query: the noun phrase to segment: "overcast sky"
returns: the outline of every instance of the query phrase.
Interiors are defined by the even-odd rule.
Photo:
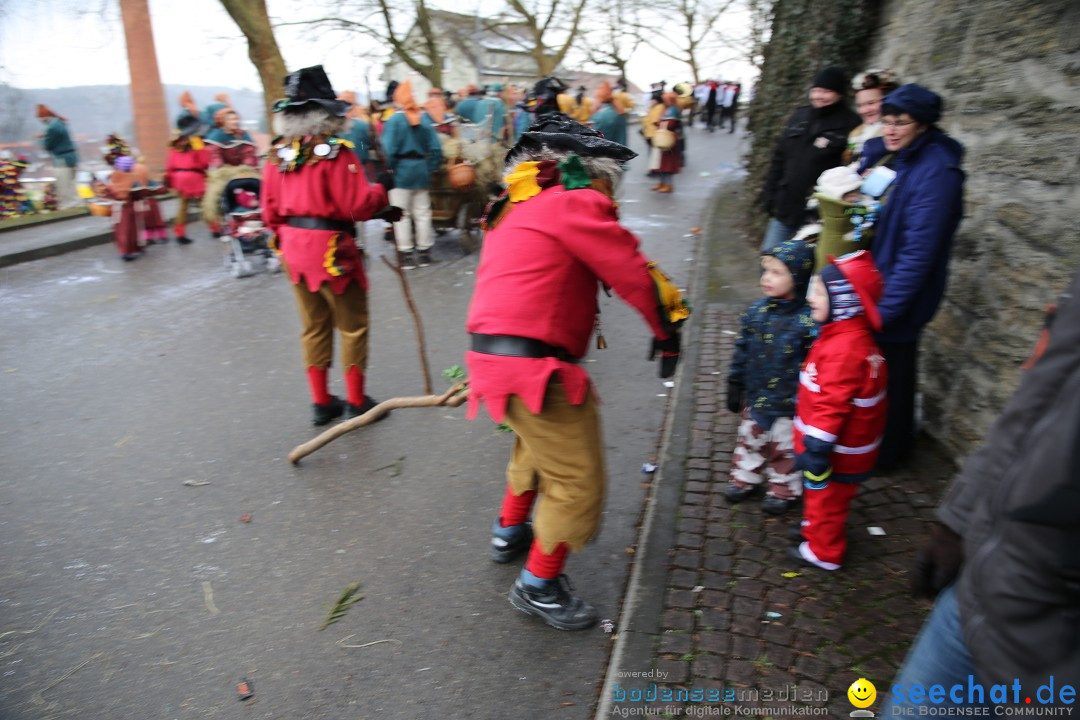
[[[78,85],[129,84],[123,29],[116,3],[105,0],[0,0],[0,80],[20,88],[54,88]],[[218,0],[149,0],[161,78],[164,83],[183,85],[220,85],[239,88],[262,89],[258,77],[247,55],[246,43]],[[297,28],[279,28],[276,34],[288,67],[295,68],[323,63],[336,89],[363,89],[367,73],[373,88],[381,87],[381,65],[362,56],[369,50],[357,41],[318,44]],[[642,51],[633,59],[629,79],[644,88],[662,78],[672,83],[690,76],[688,67],[654,52]],[[295,14],[299,3],[269,0],[271,15]],[[748,79],[751,69],[730,64],[723,67],[742,80]],[[458,1],[453,9],[468,12]],[[105,12],[86,9],[107,6]]]

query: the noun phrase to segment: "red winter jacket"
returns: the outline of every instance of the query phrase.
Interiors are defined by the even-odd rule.
[[[206,173],[209,166],[210,156],[209,150],[201,146],[197,149],[177,143],[170,147],[168,155],[165,176],[165,185],[182,195],[189,198],[201,198],[205,192],[206,180]]]
[[[874,469],[886,421],[886,388],[887,372],[884,359],[873,337],[866,317],[862,315],[850,319],[831,322],[822,327],[818,339],[812,346],[801,371],[794,426],[794,443],[798,467],[820,476],[831,465],[836,480],[854,481],[863,478],[843,478],[835,475],[865,475]]]

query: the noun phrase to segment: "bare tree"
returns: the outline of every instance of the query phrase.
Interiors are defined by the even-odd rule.
[[[645,44],[666,56],[689,66],[694,83],[703,81],[702,72],[708,66],[718,66],[728,61],[737,59],[738,55],[731,49],[732,39],[721,32],[721,24],[727,13],[737,7],[737,0],[667,0],[648,6],[648,12],[644,15],[641,30]],[[728,53],[731,57],[715,60],[722,53]]]
[[[22,91],[4,82],[0,82],[0,142],[11,142],[23,140],[29,133],[27,118],[31,115],[33,108]]]
[[[323,16],[302,20],[278,23],[278,27],[306,25],[330,32],[358,33],[388,45],[393,55],[429,81],[433,87],[442,87],[442,57],[435,17],[439,11],[430,8],[425,0],[337,0],[331,6],[332,13]],[[409,22],[407,26],[403,24],[403,19]]]
[[[276,40],[267,10],[266,0],[220,0],[223,6],[237,25],[247,40],[250,58],[260,77],[264,93],[264,105],[269,119],[273,102],[283,96],[283,79],[287,72],[285,63]]]
[[[626,78],[626,65],[643,42],[641,17],[644,0],[600,0],[599,4],[590,9],[589,20],[592,28],[582,34],[586,60],[593,65],[614,68],[620,77]]]
[[[553,74],[566,57],[574,42],[580,39],[582,19],[590,0],[507,0],[507,9],[493,19],[484,22],[484,29],[515,43],[533,56],[539,77]],[[525,37],[508,31],[510,27],[523,28]]]

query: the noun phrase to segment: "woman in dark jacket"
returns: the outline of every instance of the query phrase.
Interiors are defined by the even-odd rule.
[[[862,121],[844,102],[848,83],[844,68],[831,66],[818,73],[809,92],[810,105],[797,108],[789,119],[774,153],[762,192],[762,204],[772,218],[762,244],[762,252],[768,251],[781,242],[792,238],[803,223],[806,202],[820,173],[841,164],[849,133]]]
[[[963,214],[963,146],[934,125],[941,116],[941,97],[920,85],[909,84],[892,91],[883,101],[883,136],[866,141],[860,171],[869,172],[881,164],[896,173],[880,200],[884,204],[870,250],[886,284],[879,307],[883,328],[877,339],[889,367],[889,420],[878,463],[886,466],[902,461],[913,443],[917,344],[922,329],[936,313],[945,290],[953,237]]]

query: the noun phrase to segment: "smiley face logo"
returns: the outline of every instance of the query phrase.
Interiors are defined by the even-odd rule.
[[[876,698],[876,688],[871,682],[864,678],[859,678],[849,687],[847,695],[851,704],[857,708],[866,708],[873,704]]]

